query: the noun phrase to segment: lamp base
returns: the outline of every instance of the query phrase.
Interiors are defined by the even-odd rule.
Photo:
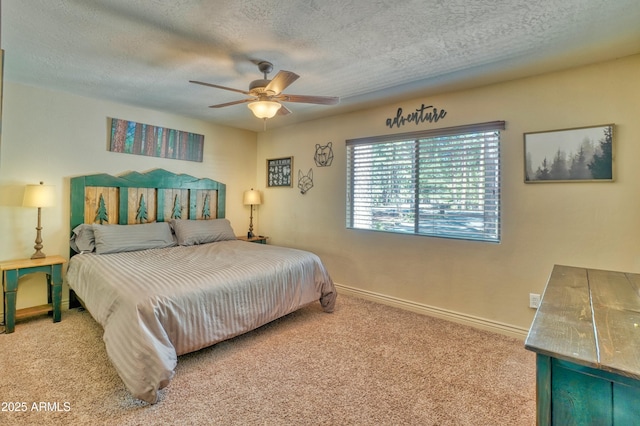
[[[37,259],[44,258],[47,256],[42,251],[38,250],[31,256],[31,259]]]
[[[42,208],[38,207],[38,221],[36,229],[37,231],[34,248],[36,251],[30,258],[33,259],[45,258],[46,256],[41,250],[43,247],[42,242],[41,232],[42,228],[41,223],[41,209]]]
[[[250,208],[250,220],[249,229],[247,235],[248,238],[252,238],[254,237],[253,228],[253,214],[252,216],[253,210],[253,205],[251,205]]]

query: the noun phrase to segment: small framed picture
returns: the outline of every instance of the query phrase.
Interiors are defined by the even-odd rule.
[[[525,183],[574,182],[592,182],[597,181],[610,182],[614,180],[613,143],[613,134],[614,124],[607,124],[595,126],[528,133],[524,133],[525,175]]]
[[[267,187],[292,187],[293,185],[292,173],[293,167],[293,157],[282,157],[284,158],[268,159],[266,160],[267,174]]]

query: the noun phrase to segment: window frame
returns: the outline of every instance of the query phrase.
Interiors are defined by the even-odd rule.
[[[357,230],[369,230],[408,235],[415,235],[497,243],[501,242],[502,201],[501,196],[502,179],[501,172],[501,155],[500,151],[502,132],[505,128],[504,120],[483,123],[346,140],[347,157],[346,166],[346,228]],[[413,231],[410,230],[410,221],[406,222],[403,229],[376,229],[372,225],[385,226],[387,222],[374,220],[376,205],[385,212],[388,207],[373,201],[360,208],[365,212],[359,215],[356,211],[356,204],[367,197],[365,190],[361,189],[359,198],[356,186],[368,184],[371,188],[377,184],[373,175],[356,182],[358,146],[361,150],[371,148],[368,154],[384,152],[389,153],[396,149],[405,150],[406,157],[402,157],[403,163],[391,162],[375,164],[374,159],[359,166],[361,172],[382,171],[387,178],[396,164],[402,167],[411,167],[412,178],[401,180],[402,186],[408,188],[401,198],[410,200],[408,208],[402,210],[406,218],[413,214]],[[475,211],[468,206],[476,206],[477,216],[482,216],[482,231],[473,231],[468,228],[458,232],[441,230],[447,226],[436,226],[434,217],[430,217],[423,201],[426,193],[433,189],[441,189],[447,185],[429,187],[429,171],[421,172],[425,164],[436,164],[439,171],[442,164],[447,167],[441,169],[450,174],[462,170],[466,172],[473,171],[476,182],[471,184],[467,182],[447,188],[454,188],[451,192],[460,191],[464,192],[475,188],[477,194],[454,209],[449,206],[445,209],[445,213],[468,212]],[[467,142],[477,138],[482,137],[482,144],[474,145],[481,149],[482,154],[475,157],[459,156],[456,160],[429,163],[431,157],[423,153],[438,146],[442,147],[442,138]],[[476,159],[481,158],[489,162],[482,161],[474,166],[455,166],[457,159]],[[496,180],[491,197],[487,195],[487,175]],[[358,220],[371,222],[371,227],[358,225]],[[429,226],[436,227],[437,231],[432,232],[424,231]],[[487,138],[488,133],[497,132],[496,138]],[[411,154],[409,146],[413,143],[416,151]],[[413,189],[413,199],[405,198]],[[365,152],[361,152],[359,159],[366,157]],[[380,149],[376,152],[374,145],[380,145]],[[484,184],[480,179],[484,172]],[[453,152],[457,146],[451,145]],[[496,226],[486,228],[487,224]]]

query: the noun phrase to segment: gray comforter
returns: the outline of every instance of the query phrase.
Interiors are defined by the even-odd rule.
[[[66,277],[69,285],[75,291],[91,314],[104,328],[104,339],[108,355],[125,385],[135,397],[151,403],[157,402],[159,389],[167,386],[173,375],[178,355],[191,352],[254,329],[317,300],[328,313],[333,310],[337,294],[332,280],[318,257],[306,251],[239,241],[224,241],[189,247],[174,247],[104,255],[82,254],[71,257]]]

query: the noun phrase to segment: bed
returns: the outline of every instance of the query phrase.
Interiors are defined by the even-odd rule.
[[[195,351],[252,330],[311,303],[318,302],[327,313],[333,311],[337,294],[333,282],[318,256],[306,251],[237,240],[225,215],[225,185],[215,181],[174,174],[158,168],[145,174],[133,172],[118,176],[100,174],[71,178],[71,256],[66,276],[72,294],[70,300],[78,300],[104,329],[103,337],[108,356],[125,385],[134,397],[153,404],[158,402],[158,391],[168,385],[174,373],[179,355]]]

